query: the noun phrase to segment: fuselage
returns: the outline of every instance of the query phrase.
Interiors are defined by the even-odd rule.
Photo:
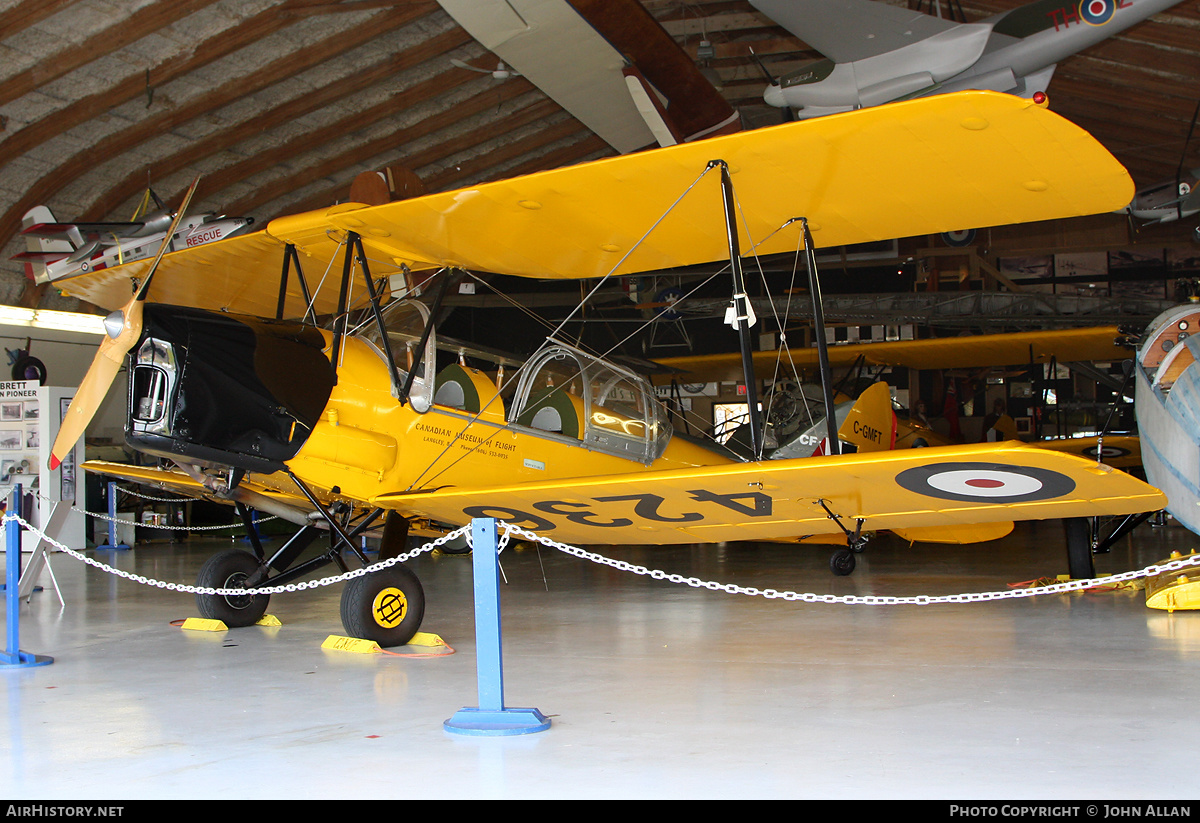
[[[346,335],[335,345],[334,334],[308,325],[169,306],[148,305],[143,336],[132,352],[127,442],[137,450],[183,464],[245,472],[263,485],[294,496],[298,488],[289,473],[323,499],[368,502],[378,495],[444,487],[484,487],[523,482],[733,463],[735,458],[676,437],[646,380],[564,345],[548,346],[526,366],[515,392],[502,397],[495,377],[453,362],[435,373],[433,353],[419,363],[402,362],[394,380],[379,337]],[[392,341],[392,349],[403,357],[408,349]],[[411,372],[410,393],[399,399]]]
[[[557,432],[508,421],[505,405],[490,377],[484,378],[493,393],[482,398],[478,413],[435,402],[422,413],[411,403],[400,403],[391,391],[386,364],[373,347],[357,337],[345,340],[336,386],[316,426],[297,456],[287,462],[288,468],[308,484],[326,491],[336,487],[350,499],[368,500],[381,493],[450,486],[495,486],[522,482],[731,463],[734,459],[671,436],[660,456],[647,463],[590,448],[571,431]],[[577,407],[576,395],[569,395],[564,406]],[[592,420],[603,419],[601,409],[592,409]],[[482,373],[468,370],[478,380]]]
[[[1190,304],[1172,309],[1156,318],[1144,338],[1138,352],[1136,364],[1136,409],[1141,445],[1141,457],[1148,482],[1167,494],[1169,511],[1181,524],[1200,534],[1200,368],[1196,364],[1200,338],[1194,336],[1200,325],[1200,304]]]

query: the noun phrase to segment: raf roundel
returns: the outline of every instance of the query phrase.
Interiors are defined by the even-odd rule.
[[[1084,449],[1080,452],[1084,456],[1099,459],[1112,459],[1126,456],[1130,454],[1130,450],[1114,446],[1105,446],[1101,448],[1093,446]]]
[[[1075,484],[1072,479],[1060,473],[1044,469],[980,462],[947,462],[911,468],[897,475],[896,481],[901,487],[916,493],[937,498],[966,502],[987,502],[1000,504],[1032,502],[1060,497],[1074,490]]]
[[[1117,5],[1116,0],[1082,0],[1079,5],[1079,16],[1086,23],[1096,26],[1106,24],[1113,17]]]

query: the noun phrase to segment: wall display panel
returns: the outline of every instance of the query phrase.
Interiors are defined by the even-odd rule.
[[[21,486],[20,514],[34,527],[49,531],[53,512],[53,538],[73,548],[84,548],[86,516],[83,512],[83,490],[79,467],[83,461],[84,442],[78,443],[56,470],[49,469],[49,453],[75,390],[71,388],[41,386],[37,380],[0,382],[0,494],[6,506],[15,487]],[[26,530],[23,534],[23,550],[30,550],[37,541],[36,535]]]

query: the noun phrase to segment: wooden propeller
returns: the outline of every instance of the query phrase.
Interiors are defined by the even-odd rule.
[[[108,392],[126,357],[141,336],[143,324],[143,307],[151,280],[169,246],[199,182],[198,176],[190,186],[144,279],[127,305],[107,316],[104,322],[106,333],[90,367],[72,399],[50,453],[49,469],[56,469],[82,436]]]

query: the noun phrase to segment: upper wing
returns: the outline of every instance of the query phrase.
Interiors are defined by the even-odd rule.
[[[284,244],[263,230],[197,247],[165,254],[156,273],[148,299],[154,302],[264,316],[274,316],[279,295],[279,278],[284,257]],[[152,257],[124,265],[96,270],[74,277],[54,281],[55,288],[107,309],[116,309],[126,304],[149,270]],[[317,294],[316,312],[326,314],[336,311],[336,290],[323,290]],[[302,312],[303,296],[294,276],[289,279],[288,306],[298,315]],[[330,260],[326,260],[315,273],[319,277]]]
[[[751,5],[826,57],[837,62],[852,62],[898,49],[961,25],[926,13],[870,0],[751,0]]]
[[[296,245],[313,282],[330,265],[348,231],[362,235],[374,275],[452,265],[475,270],[540,278],[583,278],[632,273],[722,260],[728,253],[718,174],[709,174],[681,199],[713,159],[728,163],[743,223],[742,250],[763,253],[794,251],[800,243],[798,223],[779,231],[792,217],[807,217],[816,245],[822,247],[1111,211],[1130,203],[1134,186],[1124,168],[1086,132],[1029,100],[988,92],[961,92],[749,131],[371,207],[344,206],[275,219],[263,231],[165,255],[155,277],[149,300],[247,313],[274,314],[285,243]],[[100,306],[113,309],[129,301],[131,278],[141,279],[149,263],[135,263],[56,284],[66,292]],[[299,310],[300,293],[294,277],[288,289],[290,310]],[[318,311],[333,311],[335,295],[318,304]]]
[[[1081,361],[1087,362],[1124,360],[1133,357],[1133,350],[1116,342],[1121,336],[1118,326],[912,340],[854,343],[828,346],[831,367],[853,366],[860,357],[869,365],[906,367],[923,370],[968,368],[1045,363],[1053,358],[1061,363]],[[739,353],[658,358],[655,362],[682,374],[683,379],[705,381],[742,379],[742,367]],[[798,370],[817,366],[817,348],[754,352],[753,357],[756,372],[764,373],[778,362],[795,365]]]
[[[147,466],[138,466],[99,460],[89,460],[82,464],[84,469],[91,472],[155,486],[174,493],[195,498],[205,497],[205,491],[197,481],[181,471]]]
[[[569,543],[655,544],[787,538],[841,531],[829,515],[836,514],[847,529],[879,530],[1132,513],[1160,509],[1167,503],[1164,494],[1131,476],[1080,457],[1014,443],[916,449],[564,480],[547,483],[381,495],[373,503],[450,523],[462,523],[473,517],[495,517]]]

